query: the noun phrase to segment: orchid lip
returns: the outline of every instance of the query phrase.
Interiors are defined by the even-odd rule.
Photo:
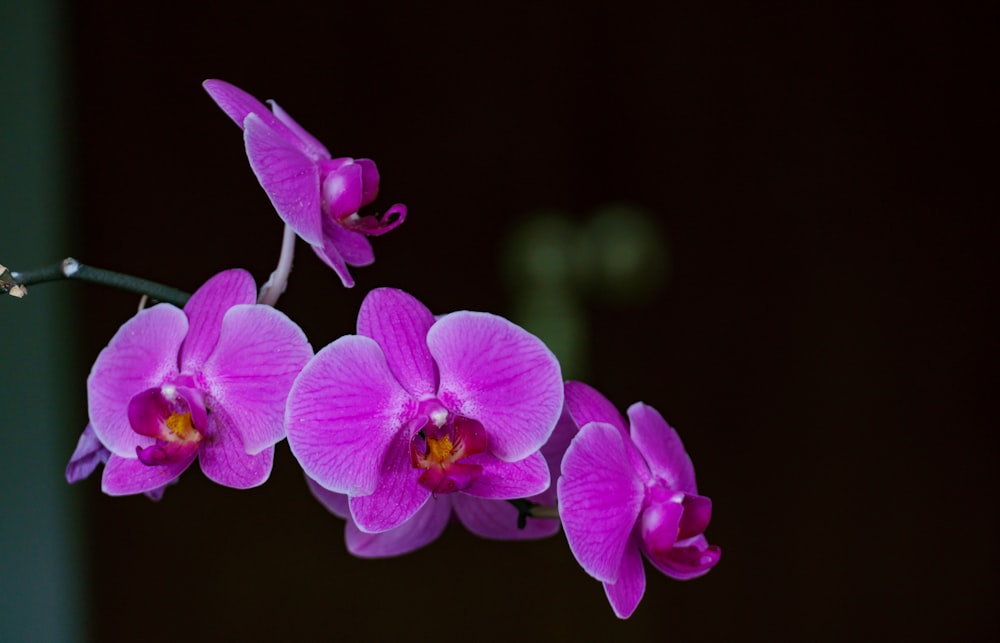
[[[482,465],[460,461],[465,458],[485,451],[488,443],[486,431],[479,422],[460,416],[452,416],[439,404],[430,406],[428,420],[412,439],[410,446],[411,463],[413,467],[425,470],[418,479],[419,483],[435,494],[456,492],[466,489],[482,474]]]

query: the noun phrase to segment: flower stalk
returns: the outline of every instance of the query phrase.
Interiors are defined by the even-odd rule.
[[[26,292],[26,286],[64,279],[73,279],[100,284],[148,296],[153,299],[183,307],[190,297],[188,293],[162,284],[137,277],[86,265],[70,257],[58,263],[38,269],[20,272],[4,272],[5,276],[9,273],[12,286],[8,287],[6,278],[3,283],[4,290],[15,296],[23,296]],[[20,294],[15,294],[15,290],[20,288]]]

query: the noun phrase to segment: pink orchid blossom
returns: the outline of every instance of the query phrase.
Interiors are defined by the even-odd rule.
[[[222,80],[206,80],[202,85],[220,108],[243,130],[247,154],[252,169],[282,220],[300,237],[312,246],[317,255],[337,273],[346,287],[355,285],[347,266],[366,266],[374,262],[373,250],[366,237],[384,234],[402,223],[408,212],[403,204],[395,204],[383,215],[359,216],[358,210],[376,199],[379,187],[379,175],[375,163],[368,159],[332,158],[327,149],[273,101],[269,101],[271,109],[246,92]]]
[[[285,401],[292,382],[313,352],[301,329],[280,312],[269,306],[256,305],[254,278],[243,270],[229,270],[214,276],[193,294],[183,310],[166,303],[143,310],[123,325],[97,358],[87,382],[90,421],[66,470],[71,482],[89,475],[100,462],[105,463],[101,489],[110,496],[143,493],[157,498],[197,458],[206,477],[228,487],[247,488],[262,484],[270,475],[275,443],[284,438],[283,417]]]
[[[455,312],[436,319],[424,305],[403,291],[385,288],[369,292],[360,309],[356,335],[341,337],[315,355],[293,384],[285,415],[289,446],[308,477],[327,491],[347,496],[347,504],[335,499],[335,512],[350,516],[360,535],[388,532],[414,518],[418,534],[397,532],[403,544],[375,548],[371,555],[393,555],[425,544],[441,533],[453,506],[461,519],[478,520],[467,498],[500,500],[534,496],[549,488],[550,474],[540,449],[553,431],[562,410],[563,390],[558,362],[542,341],[498,315],[465,311]]]
[[[559,532],[559,520],[547,518],[529,518],[523,528],[518,528],[519,512],[512,504],[505,500],[482,498],[467,494],[433,494],[415,514],[399,526],[380,533],[364,533],[350,514],[348,496],[327,490],[307,476],[307,482],[313,494],[331,513],[346,521],[345,542],[349,553],[362,558],[379,558],[397,556],[416,550],[436,540],[455,519],[471,532],[480,537],[497,540],[525,540],[549,537]],[[554,479],[558,477],[560,462],[570,441],[577,430],[569,416],[564,412],[550,438],[540,450]],[[556,505],[556,487],[552,484],[543,492],[526,499],[532,503],[552,507]]]
[[[557,484],[560,517],[572,552],[586,572],[602,582],[610,603],[618,618],[629,618],[639,603],[646,587],[641,552],[660,572],[682,581],[705,574],[720,560],[721,548],[709,545],[703,533],[711,518],[711,500],[697,493],[693,466],[678,436],[656,410],[640,402],[628,408],[629,426],[611,403],[593,388],[579,382],[566,382],[566,407],[580,431],[570,444],[562,463],[562,474]]]

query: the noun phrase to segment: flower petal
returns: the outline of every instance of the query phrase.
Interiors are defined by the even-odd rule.
[[[356,159],[355,163],[362,168],[363,174],[362,173],[363,183],[362,206],[366,205],[374,201],[379,191],[380,177],[376,164],[371,159]]]
[[[427,334],[435,320],[429,309],[411,295],[393,288],[381,288],[370,291],[362,303],[358,316],[357,333],[374,339],[382,349],[394,377],[410,393],[418,399],[434,395],[437,384],[437,371],[427,344]]]
[[[507,461],[519,460],[538,450],[550,436],[561,413],[563,402],[563,389],[559,364],[553,354],[538,338],[505,319],[491,314],[463,311],[443,316],[433,325],[427,335],[428,347],[439,369],[440,379],[438,398],[453,412],[479,421],[489,433],[490,449],[497,457]]]
[[[333,229],[340,227],[336,224],[331,224],[324,221],[323,225],[324,237],[323,243],[319,245],[311,245],[312,249],[319,258],[336,273],[341,280],[344,287],[349,288],[353,287],[355,283],[351,275],[344,259],[337,248],[336,240],[337,236]]]
[[[223,436],[232,436],[234,431],[218,414],[212,414],[209,418],[209,437],[202,444],[199,450],[199,460],[202,471],[211,480],[224,486],[239,489],[246,489],[261,485],[268,479],[273,465],[274,447],[267,448],[254,455],[247,454],[236,436],[224,440]]]
[[[290,142],[277,131],[271,128],[256,113],[246,116],[244,135],[247,153],[251,167],[280,217],[303,239],[313,245],[322,243],[322,219],[319,170],[315,163],[296,145]]]
[[[256,287],[252,276],[244,270],[234,269],[221,272],[210,278],[193,294],[184,307],[184,311],[189,321],[189,329],[180,351],[180,368],[182,372],[192,373],[198,372],[211,353],[218,341],[224,315],[233,306],[240,304],[253,304],[256,300]]]
[[[318,154],[317,158],[329,158],[329,154],[322,145],[293,121],[286,113],[271,102],[274,113],[261,102],[245,91],[227,82],[215,79],[210,79],[203,82],[203,87],[220,108],[243,130],[247,116],[254,114],[265,124],[289,142],[311,156]]]
[[[666,575],[677,580],[688,580],[704,575],[720,561],[722,549],[718,546],[709,546],[706,538],[702,534],[693,538],[676,543],[666,558],[658,558],[651,555],[647,548],[643,547],[643,552],[651,563],[660,571]]]
[[[370,241],[361,233],[346,229],[327,218],[324,222],[324,243],[333,245],[346,264],[359,267],[369,265],[374,262],[374,255]]]
[[[322,193],[324,206],[324,215],[331,217],[338,222],[342,219],[358,212],[361,206],[363,192],[362,173],[362,168],[353,162],[344,165],[326,175],[322,180]]]
[[[313,159],[318,161],[331,158],[330,154],[324,145],[296,122],[273,100],[269,100],[268,103],[274,116],[294,134],[303,143],[303,151]]]
[[[168,464],[157,466],[148,466],[142,463],[136,458],[126,458],[112,454],[105,465],[102,481],[102,489],[104,493],[114,496],[128,495],[154,492],[170,484],[189,467],[196,457],[196,453],[192,453],[186,459]],[[158,499],[160,494],[153,499]]]
[[[88,424],[80,436],[76,447],[66,468],[66,478],[69,483],[75,483],[90,476],[99,464],[106,463],[111,454],[99,440],[91,425]]]
[[[411,436],[407,430],[397,434],[386,454],[376,489],[368,496],[352,496],[349,501],[351,514],[359,529],[368,533],[377,533],[396,528],[411,518],[427,501],[432,493],[417,482],[423,470],[412,467],[410,451]]]
[[[577,426],[581,427],[591,422],[599,422],[611,424],[619,429],[624,435],[628,435],[628,428],[622,415],[609,400],[594,388],[581,382],[573,381],[567,381],[565,385],[565,401],[567,410]]]
[[[537,452],[517,462],[505,462],[488,453],[483,453],[463,458],[460,462],[464,464],[475,464],[482,467],[482,473],[464,492],[470,495],[483,498],[504,499],[524,498],[541,493],[550,487],[550,477],[548,467],[542,454]]]
[[[230,308],[222,320],[219,343],[202,369],[213,412],[224,412],[247,454],[253,455],[273,445],[284,437],[284,415],[287,396],[294,380],[312,356],[312,350],[303,331],[283,313],[269,306],[253,305],[240,305]]]
[[[604,589],[616,616],[621,619],[626,619],[630,617],[643,597],[646,584],[645,574],[637,540],[633,538],[626,547],[618,575],[618,579],[615,583],[604,582]]]
[[[345,335],[319,352],[305,367],[294,383],[288,398],[285,421],[290,449],[307,475],[329,490],[350,495],[366,495],[375,491],[384,458],[391,442],[405,427],[416,411],[416,403],[392,376],[382,351],[372,338]]]
[[[129,424],[128,405],[133,396],[147,389],[160,386],[165,380],[177,374],[179,349],[188,329],[188,321],[183,311],[169,304],[159,304],[140,312],[122,326],[96,360],[87,381],[89,416],[95,433],[100,441],[114,454],[134,459],[136,446],[146,447],[153,443],[152,439],[135,433]]]
[[[333,492],[322,487],[318,482],[307,476],[305,477],[310,490],[316,499],[329,511],[339,518],[344,519],[348,518],[350,514],[347,495]]]
[[[345,530],[345,538],[348,551],[354,555],[363,558],[381,558],[402,555],[428,545],[441,535],[449,522],[452,510],[452,501],[456,494],[439,496],[431,496],[423,506],[409,519],[397,527],[381,533],[367,533],[360,530],[355,522],[349,516]]]
[[[693,465],[677,433],[664,419],[657,410],[639,401],[629,407],[628,414],[631,426],[631,438],[644,457],[651,471],[671,489],[695,495],[697,490]]]
[[[571,443],[562,462],[562,475],[557,484],[560,517],[572,552],[586,572],[601,581],[615,582],[628,540],[638,517],[644,497],[644,487],[634,470],[628,456],[621,431],[609,424],[593,422],[584,426]]]
[[[555,519],[529,517],[523,529],[517,527],[519,511],[506,500],[478,498],[464,493],[452,494],[454,500],[455,512],[461,523],[471,532],[483,538],[503,540],[521,540],[536,539],[551,536],[559,531],[559,521]]]

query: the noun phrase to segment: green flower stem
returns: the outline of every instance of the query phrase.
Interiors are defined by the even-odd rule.
[[[525,499],[509,499],[508,502],[514,506],[518,511],[518,529],[524,529],[527,522],[527,518],[554,519],[559,520],[558,509],[555,507],[551,507],[534,503]]]
[[[75,279],[105,285],[140,294],[147,295],[152,299],[173,304],[179,307],[183,307],[191,295],[177,289],[144,279],[82,264],[72,258],[67,258],[59,263],[36,270],[10,273],[15,283],[26,286],[62,279]]]

